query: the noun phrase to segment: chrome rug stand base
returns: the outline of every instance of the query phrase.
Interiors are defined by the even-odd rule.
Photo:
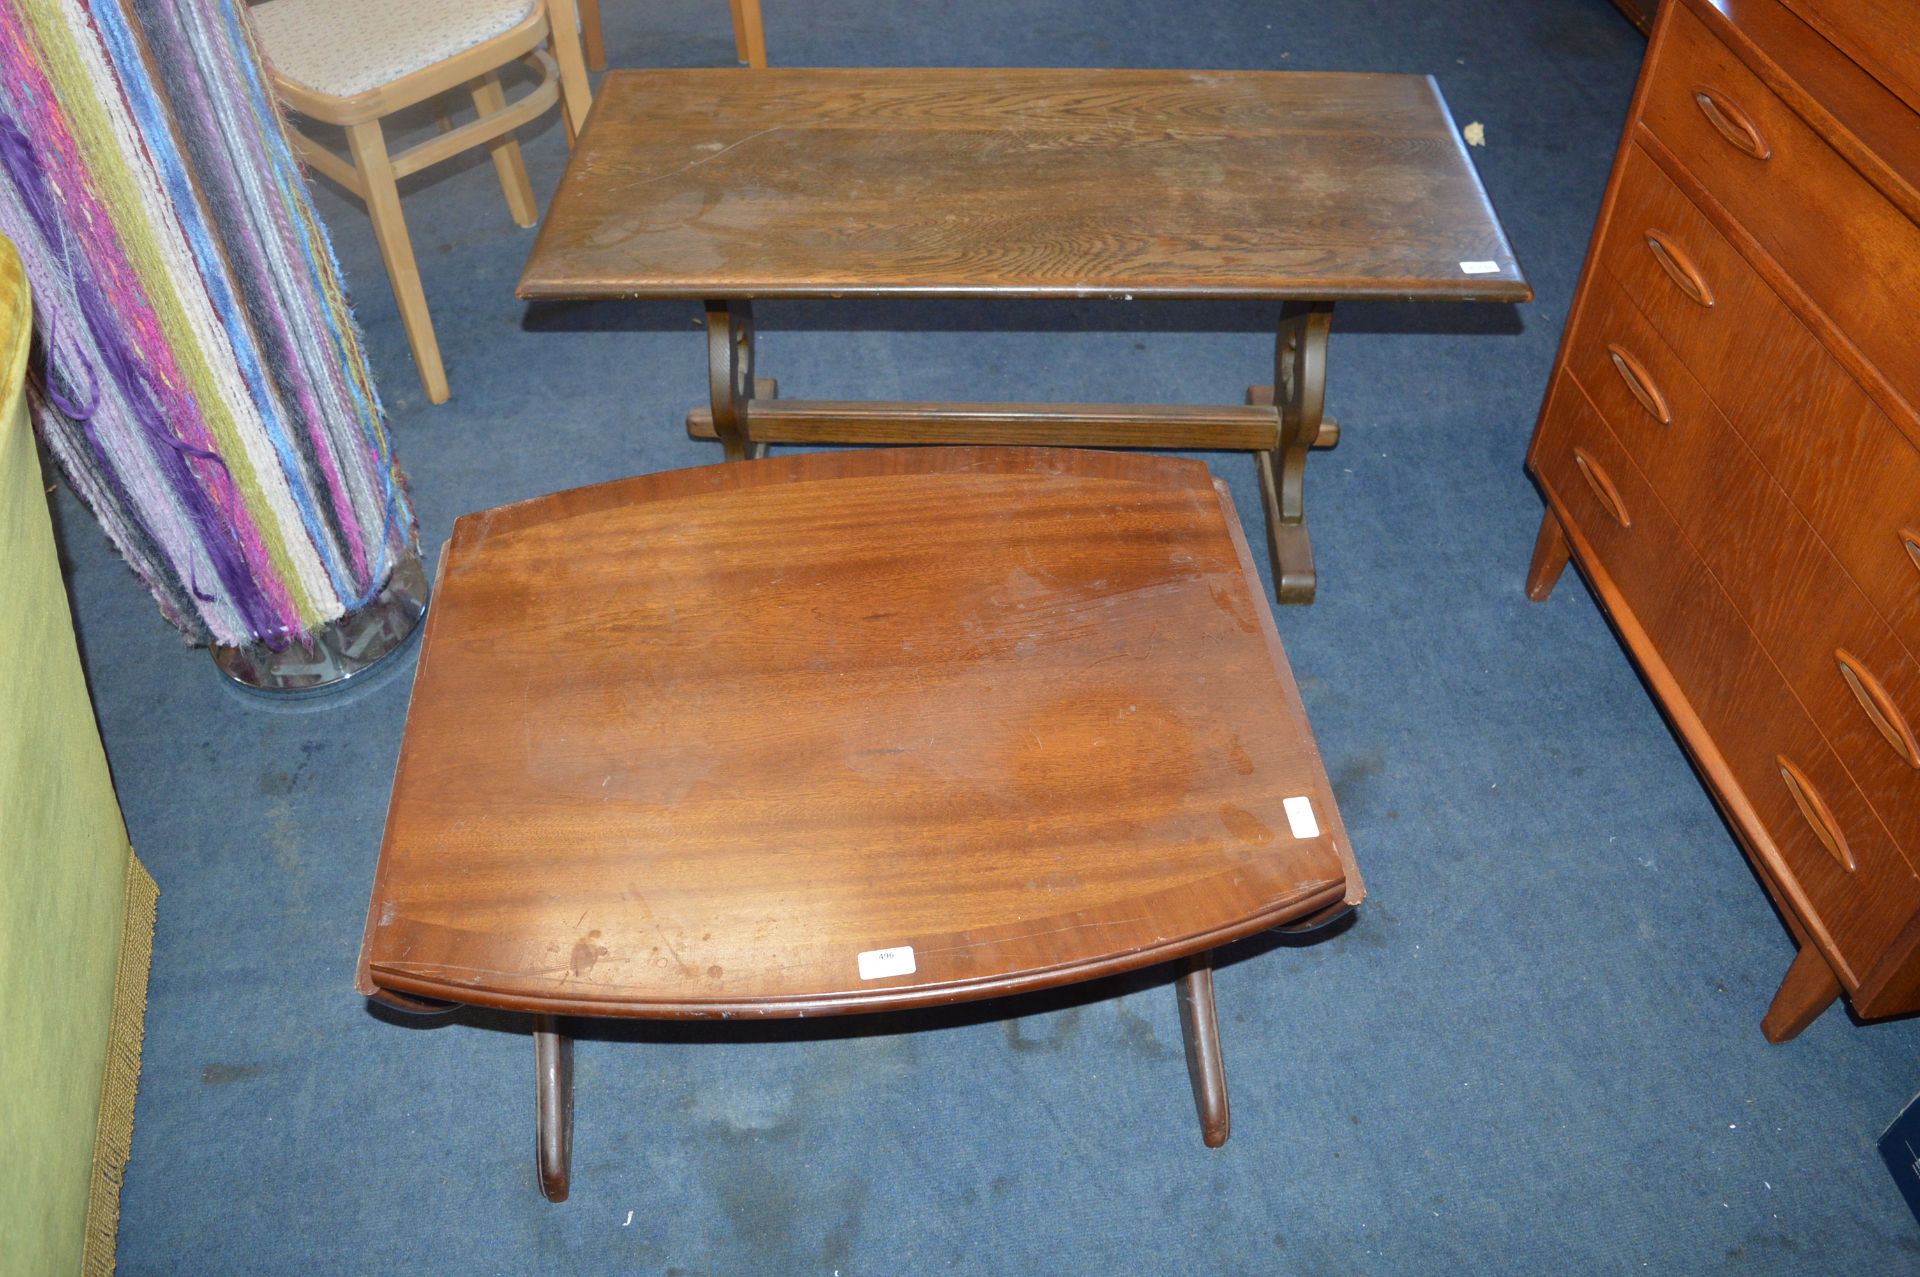
[[[292,697],[339,691],[400,650],[418,627],[426,611],[429,585],[420,557],[410,554],[393,571],[386,586],[370,603],[318,631],[310,644],[291,643],[277,651],[261,643],[243,647],[213,646],[211,652],[215,664],[228,679],[246,690],[276,697]]]

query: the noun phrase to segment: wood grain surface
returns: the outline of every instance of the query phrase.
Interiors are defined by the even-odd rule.
[[[1913,35],[1914,14],[1911,0],[1781,0],[1882,83],[1902,97],[1912,109],[1920,113],[1920,47]]]
[[[1363,895],[1344,830],[1231,502],[1199,462],[1129,454],[988,448],[922,448],[788,457],[633,478],[468,516],[457,522],[428,623],[362,953],[359,986],[539,1012],[653,1016],[811,1015],[950,1001],[1037,988],[1180,957]],[[863,980],[859,954],[910,946],[915,971]],[[1304,797],[1319,831],[1295,836],[1286,801]]]
[[[1761,879],[1847,987],[1864,1015],[1881,1012],[1878,965],[1920,903],[1920,881],[1721,588],[1573,378],[1558,378],[1528,459],[1579,562],[1740,836]],[[1783,761],[1808,780],[1835,821],[1855,867],[1850,870],[1831,853],[1784,780]],[[1634,522],[1623,529],[1574,465],[1575,447],[1587,453],[1621,493]]]
[[[1617,207],[1595,251],[1596,259],[1702,385],[1736,431],[1823,539],[1914,656],[1920,657],[1920,566],[1901,537],[1902,529],[1920,526],[1920,451],[1641,148],[1632,145],[1624,149]],[[1698,269],[1717,300],[1713,307],[1702,306],[1669,280],[1647,247],[1653,234],[1665,235]],[[1818,447],[1809,447],[1809,422],[1818,422]]]
[[[1648,96],[1640,121],[1793,281],[1899,395],[1908,416],[1920,411],[1920,337],[1910,320],[1912,298],[1920,294],[1920,227],[1909,212],[1890,200],[1683,6],[1673,16],[1665,46],[1669,60],[1684,63],[1691,78],[1662,77]],[[1762,161],[1723,139],[1696,98],[1711,92],[1726,111],[1742,114],[1769,152]],[[1919,9],[1909,20],[1911,31],[1920,36]],[[1835,261],[1849,263],[1848,270],[1831,269]]]
[[[1523,302],[1531,296],[1433,79],[1410,75],[1112,70],[617,70],[606,76],[518,288],[522,298],[924,296],[1131,296],[1349,299],[1399,296]],[[1491,273],[1464,274],[1461,262],[1494,262]]]
[[[1916,662],[1789,498],[1711,403],[1703,389],[1608,279],[1601,279],[1589,295],[1566,364],[1730,599],[1906,854],[1920,863],[1920,769],[1909,761],[1907,706],[1920,710],[1920,662]],[[1671,422],[1658,423],[1631,397],[1599,350],[1608,337],[1645,354],[1675,403]],[[1892,526],[1882,529],[1886,540],[1895,543]],[[1909,496],[1920,507],[1920,491]]]

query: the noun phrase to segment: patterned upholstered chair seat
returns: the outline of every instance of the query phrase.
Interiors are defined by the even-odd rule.
[[[350,97],[385,85],[464,52],[528,19],[540,0],[264,0],[248,12],[263,52],[277,75],[328,97]]]

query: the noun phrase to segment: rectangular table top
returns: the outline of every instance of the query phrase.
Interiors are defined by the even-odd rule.
[[[359,986],[523,1010],[656,1017],[828,1014],[1014,993],[1160,962],[1359,900],[1363,892],[1334,798],[1230,500],[1199,462],[1134,454],[990,447],[809,454],[642,476],[466,516],[456,523],[427,623],[361,955]]]
[[[521,298],[724,298],[858,296],[1192,297],[1279,299],[1432,298],[1514,302],[1531,295],[1434,80],[1416,75],[1091,69],[617,70],[606,75],[518,287]]]

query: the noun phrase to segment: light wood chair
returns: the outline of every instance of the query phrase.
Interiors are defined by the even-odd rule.
[[[575,0],[265,0],[248,10],[276,92],[290,108],[311,119],[345,129],[349,159],[290,127],[290,142],[308,164],[359,196],[367,206],[426,396],[436,405],[449,398],[449,388],[399,197],[397,180],[477,146],[488,146],[512,217],[521,226],[534,226],[539,214],[514,131],[560,101],[569,145],[585,121],[591,97],[578,33]],[[479,117],[455,127],[442,118],[442,133],[395,153],[389,152],[381,121],[394,113],[463,85],[469,91]],[[497,73],[517,60],[529,64],[540,76],[537,86],[508,103]]]
[[[766,68],[767,58],[760,0],[730,0],[737,58],[752,68]],[[600,0],[577,0],[586,62],[590,70],[601,71],[606,68],[606,57],[600,11]]]

